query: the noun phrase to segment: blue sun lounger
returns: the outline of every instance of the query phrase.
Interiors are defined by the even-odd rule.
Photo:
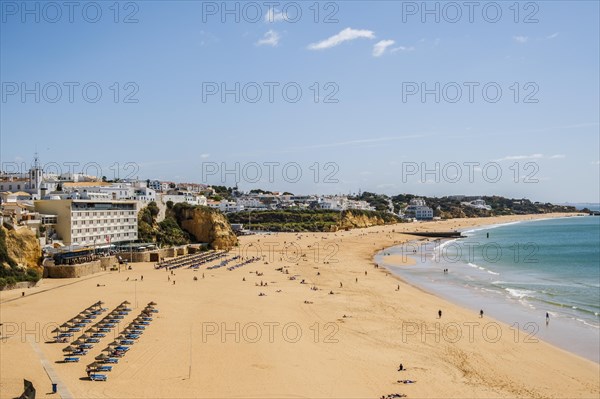
[[[81,350],[77,350],[72,353],[74,355],[78,355],[82,356],[87,354],[87,350],[79,349]]]
[[[138,324],[136,323],[137,324],[132,324],[132,328],[133,327],[136,329],[141,330],[145,330],[146,327],[143,325]]]
[[[92,337],[95,338],[103,338],[107,335],[106,334],[100,333],[96,333],[92,334]]]
[[[129,340],[134,340],[139,339],[140,336],[137,334],[127,334],[125,337]]]
[[[93,345],[88,343],[86,343],[79,345],[78,348],[83,350],[90,349],[94,346]]]
[[[112,366],[98,366],[96,369],[97,371],[102,372],[110,372],[112,370]]]
[[[57,337],[61,338],[72,337],[73,335],[73,333],[62,333]]]
[[[123,345],[133,345],[135,341],[127,339],[126,340],[122,340],[119,342]]]
[[[79,362],[79,358],[77,357],[65,357],[64,360],[65,363],[74,363]]]
[[[92,381],[107,381],[107,376],[103,374],[97,374],[93,373],[95,374],[90,374],[89,377]]]
[[[125,352],[129,350],[130,348],[126,346],[118,346],[114,349],[117,351],[120,351]]]
[[[118,362],[118,358],[110,357],[112,358],[108,358],[103,361],[104,363],[109,364],[117,364]]]

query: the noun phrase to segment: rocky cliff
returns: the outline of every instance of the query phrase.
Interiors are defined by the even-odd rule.
[[[39,264],[41,256],[41,248],[38,240],[34,232],[27,228],[21,228],[16,230],[12,229],[5,229],[4,227],[0,227],[2,229],[8,257],[14,261],[19,266],[41,270],[41,265]]]
[[[221,213],[211,209],[203,207],[185,207],[177,210],[177,219],[182,228],[190,234],[196,241],[208,243],[212,249],[228,250],[237,244],[238,240],[232,229],[230,224],[225,216]]]
[[[348,229],[361,228],[397,223],[399,221],[397,218],[390,216],[385,218],[380,215],[373,212],[366,212],[346,211],[341,214],[340,219],[336,226],[333,227],[332,231]]]

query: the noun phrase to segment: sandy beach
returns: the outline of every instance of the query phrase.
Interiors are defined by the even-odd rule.
[[[333,233],[285,233],[241,237],[239,246],[230,255],[261,256],[261,260],[230,271],[225,267],[208,271],[205,265],[196,270],[154,270],[154,264],[133,264],[133,270],[102,273],[79,279],[44,280],[21,296],[21,289],[0,293],[0,321],[3,325],[0,346],[0,398],[14,398],[21,394],[24,378],[33,382],[40,398],[52,390],[47,368],[60,379],[60,384],[73,398],[278,398],[282,397],[333,398],[374,398],[397,393],[413,398],[512,398],[516,397],[597,398],[600,394],[600,365],[541,341],[531,342],[507,325],[462,308],[405,283],[382,268],[374,267],[374,252],[415,238],[401,232],[420,230],[441,231],[536,218],[531,215],[390,225]],[[88,382],[84,369],[114,337],[103,338],[79,363],[61,364],[64,344],[48,343],[54,336],[50,331],[100,299],[109,310],[128,299],[134,311],[123,321],[128,322],[150,301],[156,301],[160,312],[138,341],[108,375],[108,382]],[[415,381],[405,385],[398,380]],[[406,370],[397,371],[401,362]],[[413,262],[406,267],[419,267]]]

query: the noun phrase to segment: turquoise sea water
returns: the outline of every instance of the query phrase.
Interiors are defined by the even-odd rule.
[[[466,238],[455,240],[421,242],[416,248],[404,246],[387,249],[385,253],[411,255],[418,259],[415,267],[398,267],[386,265],[381,254],[375,259],[407,281],[474,310],[485,309],[486,314],[510,324],[517,323],[521,326],[530,322],[536,323],[536,336],[598,362],[600,347],[600,216],[585,216],[505,224],[463,231]],[[546,326],[545,319],[546,311],[550,316],[550,323]]]

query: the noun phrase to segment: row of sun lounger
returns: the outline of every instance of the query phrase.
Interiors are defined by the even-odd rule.
[[[63,361],[68,363],[73,362],[79,362],[78,356],[85,356],[88,352],[96,344],[121,322],[132,309],[127,307],[129,301],[124,301],[106,316],[84,332],[78,339],[73,341],[70,345],[62,350],[68,354]],[[92,318],[94,318],[102,312],[109,309],[102,308],[99,313],[93,314],[91,318],[82,319],[80,324],[84,326],[92,322]],[[68,336],[73,336],[72,332],[67,332]],[[99,301],[96,305],[100,305],[104,302]],[[82,327],[76,327],[79,331]]]
[[[251,258],[233,266],[226,268],[230,271],[232,271],[236,269],[251,263],[258,261],[261,258],[253,257]]]
[[[55,342],[67,342],[69,338],[73,336],[75,332],[80,332],[87,324],[92,323],[95,318],[103,312],[107,310],[106,308],[102,308],[103,301],[98,301],[82,311],[76,316],[64,323],[53,331],[56,335]]]
[[[204,259],[189,266],[187,268],[198,269],[201,265],[209,263],[220,258],[228,256],[227,255],[227,253],[223,252],[216,254],[215,255],[208,258]]]
[[[158,312],[155,302],[150,302],[134,320],[126,327],[122,330],[118,338],[102,351],[104,352],[96,357],[96,361],[87,366],[86,370],[91,381],[107,381],[108,377],[103,373],[112,371],[113,364],[118,364],[119,360],[130,350],[130,348],[150,324],[153,319],[152,315]]]
[[[208,267],[207,268],[208,270],[222,268],[220,267],[224,267],[227,265],[231,262],[240,258],[240,257],[236,255],[236,256],[233,257],[228,259],[225,259],[219,263],[219,264]]]
[[[180,268],[185,267],[189,268],[196,267],[214,260],[227,255],[225,252],[216,252],[212,251],[208,253],[202,253],[190,255],[187,255],[164,261],[160,262],[155,265],[155,269],[161,269],[165,268],[171,270]]]

